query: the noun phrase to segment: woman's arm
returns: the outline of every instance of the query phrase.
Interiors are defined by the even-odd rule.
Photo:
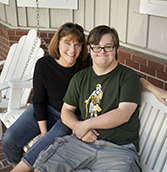
[[[146,90],[154,94],[157,99],[166,106],[167,106],[167,91],[161,89],[155,86],[149,82],[145,79],[144,78],[140,78],[140,80],[142,87],[143,90]]]
[[[46,135],[47,131],[47,120],[42,120],[44,121],[38,121],[38,124],[42,135]]]
[[[34,116],[37,121],[41,134],[40,135],[35,141],[35,142],[41,138],[45,135],[47,134],[47,96],[43,81],[41,76],[43,76],[41,70],[42,72],[40,62],[39,60],[36,64],[33,79],[33,102],[34,112]]]
[[[39,137],[37,137],[33,143],[34,144],[41,138],[47,134],[47,121],[45,120],[41,121],[38,121],[38,124],[40,129],[41,135],[40,133]]]
[[[41,60],[42,58],[38,60],[35,67],[33,79],[33,102],[34,112],[34,116],[37,121],[40,121],[47,120],[47,114],[48,97],[46,88],[46,84],[47,78],[48,76],[43,74],[43,60]]]

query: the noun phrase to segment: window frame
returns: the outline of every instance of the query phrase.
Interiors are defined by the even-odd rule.
[[[52,8],[67,9],[78,9],[78,0],[39,0],[39,7],[42,8]],[[29,1],[21,0],[17,0],[17,6],[26,7],[36,7],[36,2],[35,0],[27,0]],[[33,2],[35,1],[35,3]]]
[[[167,17],[167,0],[140,0],[140,13],[148,14],[157,16],[166,17]]]

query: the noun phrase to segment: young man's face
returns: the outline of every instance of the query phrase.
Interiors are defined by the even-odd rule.
[[[92,45],[88,46],[88,48],[90,51],[91,56],[93,63],[93,67],[98,68],[109,70],[109,71],[112,70],[113,66],[114,68],[115,66],[118,62],[117,62],[115,57],[116,53],[115,47],[113,47],[114,45],[114,43],[112,39],[112,35],[109,33],[110,34],[105,34],[102,36],[100,41],[98,45]],[[90,47],[90,46],[93,47],[106,47],[105,50],[103,48],[100,52],[96,52],[96,49],[93,53],[94,48],[93,51]]]

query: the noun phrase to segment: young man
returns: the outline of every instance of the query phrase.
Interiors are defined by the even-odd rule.
[[[138,119],[141,91],[141,87],[138,75],[131,69],[122,65],[117,62],[117,51],[119,47],[119,38],[116,30],[107,26],[98,26],[91,31],[88,37],[88,49],[92,59],[93,65],[79,72],[73,77],[71,81],[64,99],[64,104],[62,109],[61,116],[63,123],[72,129],[73,135],[60,138],[57,138],[53,145],[41,153],[34,166],[37,170],[35,171],[48,172],[53,172],[57,171],[62,172],[69,172],[83,169],[94,172],[109,172],[113,171],[122,172],[141,172],[140,167],[138,153],[139,148],[138,141],[139,137],[138,133],[140,124]],[[74,113],[77,107],[79,107],[81,111],[81,120],[78,119]]]

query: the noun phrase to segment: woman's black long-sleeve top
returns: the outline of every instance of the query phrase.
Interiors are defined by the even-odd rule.
[[[66,92],[70,80],[75,73],[89,65],[88,60],[86,61],[82,61],[78,59],[74,66],[70,67],[67,68],[59,65],[54,59],[54,58],[49,55],[48,55],[39,59],[36,64],[35,67],[33,79],[33,97],[34,115],[37,121],[46,120],[47,120],[47,105],[51,105],[52,107],[58,111],[61,111],[63,100],[62,100]]]

